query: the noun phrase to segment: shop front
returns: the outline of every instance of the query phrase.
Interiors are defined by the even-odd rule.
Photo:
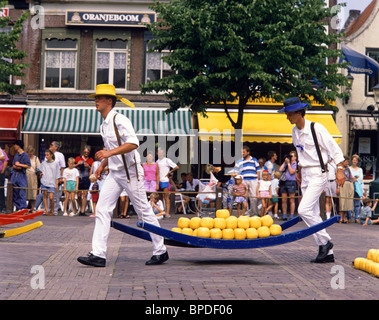
[[[92,149],[92,155],[104,146],[100,134],[100,126],[103,120],[100,114],[96,111],[95,107],[57,106],[33,106],[29,105],[26,115],[25,122],[22,133],[29,136],[29,141],[35,145],[39,151],[44,149],[53,141],[58,141],[62,143],[61,152],[64,154],[67,162],[68,157],[75,157],[81,153],[85,145],[90,145]],[[130,119],[140,141],[140,150],[143,162],[148,151],[154,151],[158,145],[169,147],[176,143],[177,144],[185,143],[189,145],[188,139],[192,136],[192,120],[191,113],[186,109],[181,109],[174,113],[168,114],[165,113],[166,108],[158,107],[144,107],[128,108],[115,106],[115,110],[124,115]],[[184,158],[180,158],[184,162]]]
[[[282,107],[282,103],[278,103],[270,98],[262,97],[249,102],[244,111],[242,129],[237,131],[232,125],[226,114],[224,109],[219,106],[212,106],[207,111],[206,117],[199,114],[198,119],[199,140],[203,142],[208,141],[210,153],[210,160],[224,165],[231,168],[234,164],[231,160],[233,157],[225,157],[221,159],[216,156],[220,154],[227,155],[224,150],[225,146],[234,151],[234,160],[239,160],[237,155],[242,144],[248,145],[251,151],[251,155],[258,159],[263,158],[266,162],[269,151],[274,151],[278,157],[277,164],[279,165],[284,161],[284,157],[291,151],[295,149],[292,143],[292,129],[293,127],[287,119],[285,114],[278,113],[277,110]],[[311,104],[312,108],[306,112],[306,119],[323,124],[339,145],[341,142],[342,136],[334,120],[334,112],[330,110],[326,110],[324,106],[311,99]],[[237,103],[229,103],[228,110],[232,120],[236,122],[238,115],[238,109],[232,105]],[[230,141],[230,148],[225,141]],[[216,149],[220,149],[216,152],[211,152]],[[223,161],[227,158],[228,162]],[[235,141],[239,142],[237,146]]]

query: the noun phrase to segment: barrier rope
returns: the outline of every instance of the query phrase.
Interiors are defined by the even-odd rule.
[[[52,191],[71,192],[77,193],[82,192],[90,192],[93,190],[87,189],[80,189],[76,191],[60,189],[55,189],[57,188],[51,189],[34,188],[26,187],[19,187],[13,186],[14,189],[34,190],[41,191],[48,190]],[[202,194],[209,194],[213,193],[217,196],[217,191],[212,192],[210,191],[202,192],[192,191],[188,191],[182,190],[184,191],[166,191],[168,192],[160,191],[154,191],[155,193],[162,194],[168,193],[173,194],[180,194],[184,195],[195,194],[193,195]],[[336,196],[325,196],[329,198],[344,199],[359,200],[368,199],[372,201],[374,201],[377,199],[363,198],[346,197]],[[281,199],[293,199],[302,198],[302,194],[297,196],[288,196],[284,197],[280,196],[275,196],[276,198]],[[270,198],[268,197],[263,197],[253,196],[247,195],[246,197],[247,199],[251,198],[253,199]],[[231,196],[235,196],[233,194],[223,191],[223,195],[224,194]],[[3,186],[0,186],[0,189],[4,189],[7,187]],[[146,192],[149,193],[153,193],[151,192]]]

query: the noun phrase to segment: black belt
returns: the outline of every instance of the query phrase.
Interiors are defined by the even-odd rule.
[[[329,182],[332,182],[337,181],[335,179],[333,180],[329,180]]]

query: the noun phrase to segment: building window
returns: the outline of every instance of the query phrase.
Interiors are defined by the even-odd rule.
[[[96,84],[113,84],[117,88],[126,89],[127,61],[127,41],[118,39],[116,40],[96,40]]]
[[[53,39],[49,40],[46,40],[45,49],[45,81],[44,88],[75,88],[76,78],[77,44],[77,40],[67,39],[62,40],[58,39]]]
[[[170,75],[174,74],[175,72],[171,70],[170,66],[162,60],[162,57],[170,54],[170,51],[156,52],[148,52],[152,45],[147,43],[146,62],[146,73],[145,75],[146,83],[157,80]]]
[[[367,82],[366,80],[367,86],[367,94],[369,95],[373,95],[373,87],[379,83],[379,70],[375,75],[371,77],[367,76]],[[373,50],[371,49],[367,51],[367,55],[379,63],[379,50]]]

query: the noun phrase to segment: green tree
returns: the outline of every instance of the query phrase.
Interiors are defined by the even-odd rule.
[[[172,54],[164,56],[163,60],[170,65],[176,74],[142,85],[142,95],[151,92],[164,92],[169,101],[170,107],[167,112],[172,112],[181,107],[189,107],[194,112],[204,114],[209,103],[222,103],[232,125],[237,129],[242,128],[243,111],[249,99],[261,96],[270,96],[279,102],[290,96],[299,96],[305,100],[310,96],[329,107],[328,101],[347,94],[339,92],[339,87],[348,85],[348,79],[337,70],[346,65],[333,62],[338,60],[341,54],[340,50],[332,49],[332,45],[340,41],[341,34],[326,33],[326,20],[334,16],[330,8],[325,8],[324,0],[172,0],[168,3],[156,2],[151,8],[157,12],[159,20],[148,27],[156,38],[152,40],[155,51],[172,50]],[[227,103],[238,99],[238,118],[235,122],[230,118]],[[312,86],[311,79],[315,79],[323,85],[316,89]]]
[[[0,18],[0,28],[3,28],[3,32],[0,32],[0,92],[12,95],[18,94],[23,89],[25,85],[16,85],[10,82],[10,77],[20,76],[21,77],[25,75],[23,71],[28,65],[21,62],[27,55],[25,52],[16,48],[16,43],[19,39],[22,29],[24,21],[28,18],[28,10],[10,27],[12,27],[8,32],[5,28],[11,25],[11,17],[6,17]],[[0,8],[4,8],[7,4],[7,1],[0,1]]]

